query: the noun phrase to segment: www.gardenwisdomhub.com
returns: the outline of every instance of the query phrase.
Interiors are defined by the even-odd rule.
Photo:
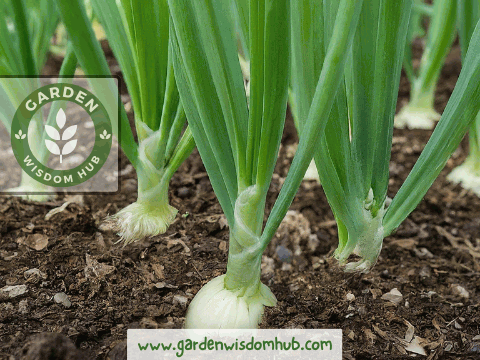
[[[176,351],[176,357],[182,357],[186,351],[274,351],[323,351],[327,350],[330,351],[334,348],[331,340],[325,341],[321,340],[315,341],[311,340],[307,340],[303,346],[293,336],[291,341],[279,341],[276,336],[274,340],[268,340],[256,341],[253,336],[249,342],[242,340],[229,343],[205,338],[200,342],[189,339],[178,341],[175,347],[172,343],[156,343],[158,344],[148,343],[144,344],[138,343],[138,347],[140,351]]]

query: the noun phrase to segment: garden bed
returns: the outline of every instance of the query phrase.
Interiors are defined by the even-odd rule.
[[[174,176],[170,186],[171,205],[179,209],[179,216],[166,233],[125,247],[115,243],[119,237],[101,225],[106,217],[136,200],[136,174],[122,155],[121,191],[114,195],[59,196],[55,201],[38,204],[0,196],[0,287],[23,285],[26,292],[13,298],[0,297],[0,359],[23,358],[49,346],[61,347],[81,359],[125,359],[126,330],[130,328],[182,328],[188,303],[202,286],[214,277],[225,273],[228,248],[228,227],[196,150]],[[408,359],[414,354],[405,339],[412,340],[425,350],[428,359],[480,359],[480,198],[448,183],[445,178],[452,168],[462,163],[468,148],[464,141],[418,207],[391,237],[386,238],[377,265],[367,274],[347,274],[330,258],[338,242],[335,222],[321,187],[314,182],[304,182],[283,224],[264,255],[262,266],[262,281],[269,286],[278,299],[277,307],[266,309],[261,328],[338,328],[343,330],[344,359]],[[412,168],[431,132],[425,131],[394,130],[389,195],[394,195]],[[287,125],[268,202],[270,208],[285,176],[295,149],[296,137],[291,119],[287,115]],[[459,49],[455,46],[445,65],[436,95],[438,111],[442,111],[452,91],[460,70]],[[52,209],[60,206],[67,200],[73,201],[65,210],[45,221],[45,215]],[[407,99],[409,86],[402,76],[399,104]],[[58,70],[59,62],[51,58],[48,71]],[[50,337],[43,332],[61,333],[67,337]],[[110,55],[112,70],[118,69]],[[48,359],[37,354],[35,359]]]

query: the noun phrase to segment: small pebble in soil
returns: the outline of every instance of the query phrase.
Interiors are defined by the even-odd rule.
[[[400,304],[400,303],[403,299],[403,295],[398,291],[399,290],[395,288],[390,291],[390,292],[383,295],[381,297],[382,300],[386,300],[391,302],[395,304],[396,305]]]
[[[294,293],[295,292],[299,290],[300,289],[300,285],[298,284],[290,284],[289,287],[290,292]]]
[[[453,348],[453,343],[449,341],[447,341],[443,344],[445,345],[444,350],[447,352],[451,351]]]
[[[191,196],[191,192],[190,188],[186,187],[182,187],[178,189],[177,193],[177,197],[184,199]]]
[[[219,245],[219,249],[222,251],[227,251],[227,242],[223,240],[221,241],[220,241]]]
[[[424,295],[421,296],[424,297],[428,297],[431,302],[433,296],[438,294],[434,291],[430,291],[428,292]]]
[[[292,260],[292,252],[287,248],[281,245],[279,246],[277,246],[276,251],[278,258],[281,262],[285,262],[290,263]]]
[[[424,258],[432,259],[434,256],[427,248],[421,247],[423,248],[415,248],[413,249],[416,256],[423,259]]]
[[[33,249],[37,251],[40,251],[46,248],[48,244],[49,239],[48,238],[45,234],[31,234],[27,236],[27,237],[22,243],[29,247],[29,248]]]
[[[109,221],[105,221],[98,226],[98,230],[104,233],[107,233],[114,232],[116,228],[116,226],[115,222]]]
[[[157,288],[160,289],[166,288],[173,289],[175,289],[179,287],[174,285],[168,284],[165,282],[158,282],[153,285]]]
[[[416,335],[404,349],[415,354],[423,355],[423,356],[427,355],[424,348],[420,345],[420,340]]]
[[[71,303],[67,296],[64,292],[59,292],[61,293],[56,293],[54,296],[54,301],[59,304],[61,304],[67,308],[69,308],[71,307]]]
[[[457,284],[452,284],[452,292],[453,294],[462,298],[468,299],[469,297],[469,292],[463,287]]]
[[[289,263],[283,263],[282,266],[281,270],[283,271],[287,271],[289,272],[293,270],[292,265]]]
[[[180,295],[176,295],[173,297],[173,301],[174,305],[179,305],[183,307],[186,307],[188,302],[188,299],[184,296]]]
[[[8,256],[4,256],[3,259],[3,260],[8,261],[10,261],[16,257],[17,257],[18,253],[16,252],[12,252],[14,253]]]
[[[349,291],[346,295],[347,302],[348,301],[354,301],[355,299],[355,295],[350,292]]]
[[[0,289],[0,299],[5,298],[14,298],[23,295],[28,291],[26,285],[16,285],[14,286],[6,286]]]
[[[382,291],[379,289],[372,288],[374,289],[370,289],[370,291],[372,295],[373,299],[375,299],[381,296],[382,296]]]
[[[324,262],[326,262],[322,259],[321,259],[318,257],[313,256],[311,259],[312,263],[312,268],[315,270],[321,267]]]
[[[419,275],[421,278],[427,278],[431,276],[431,271],[429,267],[427,266],[425,266],[420,270]]]

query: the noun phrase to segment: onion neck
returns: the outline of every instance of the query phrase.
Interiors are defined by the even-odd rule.
[[[260,238],[263,222],[263,218],[265,203],[264,199],[260,194],[256,185],[247,188],[239,194],[235,204],[234,215],[235,222],[230,232],[229,251],[225,284],[226,289],[239,292],[239,296],[252,296],[258,292],[261,284],[260,280],[261,268],[262,250],[260,244]]]

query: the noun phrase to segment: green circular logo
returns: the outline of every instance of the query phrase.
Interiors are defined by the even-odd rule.
[[[95,95],[81,86],[70,84],[58,83],[42,87],[31,93],[21,104],[17,110],[13,119],[11,131],[11,141],[14,154],[23,171],[37,181],[46,185],[56,187],[69,187],[78,185],[90,179],[101,169],[108,157],[112,144],[112,125],[106,109]],[[95,141],[91,152],[83,163],[76,167],[68,170],[52,169],[45,164],[51,156],[58,156],[61,164],[64,157],[74,152],[78,141],[75,137],[77,125],[69,126],[65,113],[60,105],[54,114],[55,123],[43,124],[32,126],[33,135],[28,133],[30,123],[36,112],[49,103],[53,103],[50,111],[55,108],[55,102],[72,102],[82,107],[93,121],[95,133]],[[35,152],[40,159],[34,156],[28,140],[37,142],[38,146]]]

